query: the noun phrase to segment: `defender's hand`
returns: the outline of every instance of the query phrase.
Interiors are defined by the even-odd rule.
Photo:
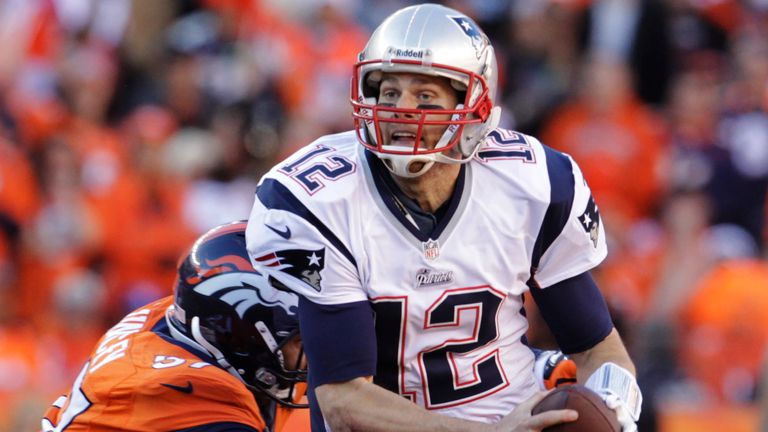
[[[577,368],[576,363],[560,351],[550,350],[540,352],[535,361],[534,366],[534,375],[538,386],[540,390],[549,390],[564,385],[575,384],[577,380],[576,376]]]

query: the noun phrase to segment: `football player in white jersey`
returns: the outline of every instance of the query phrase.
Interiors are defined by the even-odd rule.
[[[382,431],[403,430],[534,430],[575,419],[575,411],[561,410],[531,416],[530,409],[541,397],[533,376],[534,357],[525,340],[527,322],[523,308],[523,297],[533,297],[562,349],[578,365],[578,380],[598,392],[618,415],[625,431],[635,431],[641,400],[632,362],[612,323],[604,300],[588,272],[606,256],[605,236],[598,209],[575,161],[545,146],[531,136],[497,128],[500,108],[493,103],[498,79],[495,56],[486,36],[470,18],[444,6],[425,4],[397,10],[375,30],[353,70],[352,97],[354,131],[321,137],[272,169],[260,182],[247,230],[249,254],[255,267],[301,295],[300,323],[309,364],[314,429]]]

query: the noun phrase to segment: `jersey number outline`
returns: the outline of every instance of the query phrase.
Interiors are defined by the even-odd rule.
[[[92,406],[92,402],[88,398],[83,391],[81,387],[91,362],[86,362],[74,382],[72,386],[70,394],[66,402],[66,407],[58,417],[58,423],[55,427],[48,419],[43,419],[42,426],[43,432],[57,432],[66,429],[74,420],[78,416],[82,414]]]
[[[332,156],[328,155],[324,156],[323,160],[311,162],[313,159],[330,152],[337,151],[333,148],[322,145],[317,145],[316,148],[310,151],[297,160],[285,165],[281,166],[278,171],[288,176],[301,185],[304,190],[310,195],[314,195],[318,191],[326,186],[324,180],[335,181],[356,171],[356,165],[346,157],[342,156]]]
[[[484,162],[494,159],[515,160],[521,160],[526,163],[536,163],[536,158],[531,146],[522,134],[511,131],[497,129],[488,134],[488,138],[492,140],[497,146],[497,148],[486,148],[478,152],[477,157]]]
[[[462,356],[483,350],[499,339],[499,312],[505,298],[505,294],[486,285],[475,287],[451,289],[445,292],[425,311],[422,330],[426,332],[454,327],[464,327],[461,322],[474,312],[474,320],[470,326],[471,334],[461,334],[421,351],[417,356],[424,397],[424,406],[428,409],[441,409],[468,403],[495,393],[508,386],[509,382],[501,362],[498,347],[483,354],[472,363],[472,378],[461,382],[457,362]],[[373,298],[373,307],[376,314],[376,330],[378,353],[375,383],[415,401],[415,392],[407,390],[405,384],[404,354],[407,338],[407,326],[409,310],[407,295]]]

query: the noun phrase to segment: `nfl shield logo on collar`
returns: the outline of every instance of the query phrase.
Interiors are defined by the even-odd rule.
[[[439,257],[439,242],[431,239],[422,243],[425,258],[429,260],[433,260]]]

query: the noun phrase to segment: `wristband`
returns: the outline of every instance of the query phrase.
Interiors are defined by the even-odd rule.
[[[629,371],[613,363],[609,362],[600,366],[586,381],[585,386],[600,394],[612,394],[619,398],[634,421],[638,421],[642,403],[642,395],[635,378]]]

